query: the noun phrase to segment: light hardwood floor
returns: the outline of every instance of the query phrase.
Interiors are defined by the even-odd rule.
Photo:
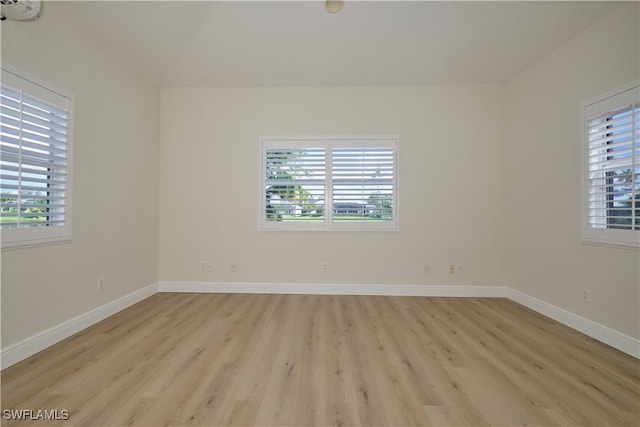
[[[141,426],[505,426],[640,425],[640,361],[505,299],[223,294],[166,294],[160,293],[2,372],[2,410],[11,410],[67,410],[70,417],[65,421],[2,421],[2,425]]]

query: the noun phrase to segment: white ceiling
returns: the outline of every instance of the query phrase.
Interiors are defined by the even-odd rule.
[[[620,3],[609,1],[563,2],[551,1],[539,2],[517,1],[508,2],[362,1],[347,1],[339,14],[329,14],[324,9],[322,1],[88,1],[56,3],[76,26],[161,86],[256,86],[395,85],[497,83],[506,81],[574,36]],[[47,19],[45,2],[41,19]]]

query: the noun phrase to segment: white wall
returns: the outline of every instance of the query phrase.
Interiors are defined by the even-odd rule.
[[[65,244],[2,251],[2,347],[6,347],[155,282],[157,278],[159,102],[159,89],[126,69],[83,35],[74,31],[75,24],[66,22],[59,2],[46,2],[46,17],[34,22],[3,21],[2,26],[2,61],[75,95],[75,163],[73,181],[73,242]],[[105,291],[96,292],[98,278],[105,278]]]
[[[581,104],[640,77],[639,15],[637,2],[629,2],[615,10],[582,33],[525,71],[507,85],[506,143],[507,211],[509,220],[505,231],[508,241],[509,286],[515,289],[635,338],[640,337],[640,255],[639,251],[585,245],[580,243],[582,219],[581,190],[581,155],[580,114]],[[581,288],[592,289],[592,302],[588,305],[581,301]]]
[[[501,189],[503,173],[501,122],[502,92],[499,86],[444,86],[440,87],[260,88],[163,88],[161,99],[162,123],[160,225],[160,281],[368,284],[504,285],[501,234],[504,206]],[[388,134],[400,136],[400,232],[394,233],[284,232],[258,232],[259,203],[260,136],[279,135],[350,135],[354,134]],[[464,274],[451,276],[446,273],[449,262],[464,264]],[[202,260],[214,262],[214,272],[200,272]],[[238,272],[230,273],[228,264],[233,261],[238,263]],[[432,274],[424,275],[423,264],[432,264]],[[321,262],[329,262],[329,273],[321,273]]]

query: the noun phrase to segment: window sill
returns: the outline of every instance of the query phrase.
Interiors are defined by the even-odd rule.
[[[640,251],[640,243],[634,242],[626,242],[612,241],[596,239],[582,239],[581,243],[585,245],[605,247],[630,250]]]

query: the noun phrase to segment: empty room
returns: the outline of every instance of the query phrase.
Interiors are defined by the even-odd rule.
[[[1,425],[19,426],[640,426],[640,4],[636,1],[150,1],[88,1],[18,0],[2,2],[0,122],[1,272]]]

